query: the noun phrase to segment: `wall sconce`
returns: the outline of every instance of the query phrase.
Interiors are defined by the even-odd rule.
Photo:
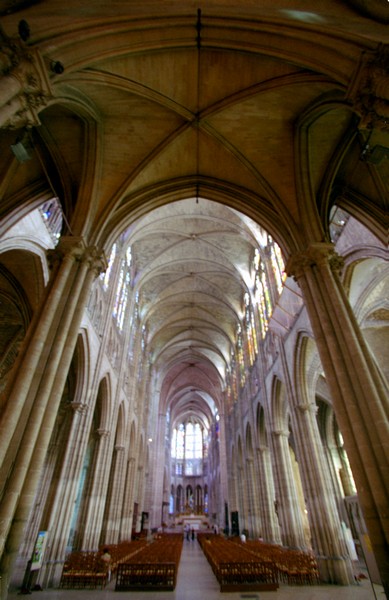
[[[14,144],[10,146],[13,153],[19,162],[23,163],[31,159],[32,157],[30,153],[30,147],[29,140],[26,134],[22,139],[18,138]]]

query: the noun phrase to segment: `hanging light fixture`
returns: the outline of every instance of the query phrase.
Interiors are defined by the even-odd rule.
[[[196,25],[197,35],[196,39],[197,53],[197,95],[195,120],[196,128],[196,204],[199,200],[199,137],[200,115],[200,84],[201,56],[201,30],[202,26],[201,21],[201,9],[199,8],[197,12],[197,20]]]

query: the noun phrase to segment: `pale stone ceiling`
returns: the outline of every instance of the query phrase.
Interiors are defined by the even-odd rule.
[[[8,182],[3,198],[5,207],[16,205],[22,189],[30,189],[31,196],[48,188],[61,198],[71,232],[107,249],[123,230],[129,232],[136,268],[136,285],[142,296],[142,318],[148,328],[150,357],[164,377],[161,396],[185,412],[193,398],[204,415],[220,400],[224,374],[240,310],[256,236],[246,220],[227,205],[258,221],[280,243],[286,257],[303,246],[305,240],[324,240],[330,195],[322,192],[332,186],[332,163],[341,146],[345,163],[337,184],[358,190],[358,204],[372,213],[378,230],[387,210],[388,165],[380,166],[380,185],[372,185],[370,167],[358,162],[362,138],[355,134],[355,117],[347,94],[362,51],[374,52],[378,42],[388,38],[381,0],[370,2],[370,10],[379,13],[382,21],[366,17],[349,2],[327,0],[317,3],[281,1],[209,0],[201,4],[192,1],[88,2],[49,0],[34,2],[0,1],[3,28],[8,37],[16,34],[20,19],[26,19],[32,32],[26,46],[38,47],[47,64],[59,60],[65,68],[62,74],[51,73],[52,97],[40,115],[41,124],[30,133],[35,152],[33,159]],[[5,156],[15,132],[1,132],[0,151]],[[308,126],[300,132],[298,126],[307,116]],[[387,146],[387,135],[375,140]],[[298,308],[299,296],[292,290]]]
[[[135,271],[134,287],[140,294],[142,324],[147,325],[149,358],[154,368],[165,378],[164,391],[171,403],[185,406],[194,399],[193,389],[197,394],[197,405],[204,400],[214,408],[212,399],[220,400],[226,370],[235,341],[236,328],[242,317],[242,301],[244,292],[252,289],[252,263],[255,249],[264,239],[258,226],[232,209],[200,197],[179,201],[157,209],[137,221],[128,236]]]

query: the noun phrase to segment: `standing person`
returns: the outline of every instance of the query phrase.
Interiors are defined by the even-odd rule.
[[[191,534],[192,542],[195,538],[195,531],[193,527],[192,526]]]
[[[108,548],[104,548],[103,551],[103,555],[102,553],[101,560],[103,561],[107,568],[108,576],[108,582],[110,582],[111,578],[111,566],[110,568],[111,562],[111,555]]]

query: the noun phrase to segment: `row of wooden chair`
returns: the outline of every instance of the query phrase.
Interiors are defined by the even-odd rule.
[[[199,534],[198,540],[217,578],[221,585],[232,584],[241,584],[258,582],[273,584],[286,583],[290,585],[311,585],[320,583],[317,563],[313,555],[309,553],[285,548],[281,546],[264,543],[260,541],[248,540],[243,543],[239,537],[226,539],[222,536]]]
[[[253,553],[257,559],[270,561],[276,566],[278,574],[279,581],[292,585],[316,585],[320,584],[319,572],[317,562],[312,553],[287,548],[277,545],[267,544],[258,540],[247,540],[244,545],[245,549]],[[240,538],[233,538],[234,543],[240,547],[243,545]]]
[[[129,560],[119,565],[117,571],[115,590],[120,591],[142,590],[146,591],[151,590],[174,590],[176,585],[178,567],[181,555],[183,540],[181,534],[161,534],[156,537],[153,542],[149,544],[143,549]]]
[[[278,586],[278,576],[276,567],[271,561],[261,560],[254,556],[251,552],[247,551],[243,545],[239,548],[229,540],[219,535],[198,534],[198,540],[211,567],[220,585],[221,591],[231,591],[238,589],[275,590]]]
[[[130,559],[133,555],[142,550],[147,543],[145,539],[136,541],[127,541],[117,544],[106,545],[97,551],[74,551],[67,556],[64,565],[61,578],[60,587],[64,588],[75,589],[89,588],[93,589],[98,588],[104,588],[108,582],[110,573],[114,573],[120,563]],[[103,551],[106,547],[111,557],[109,564],[102,560]]]
[[[108,569],[103,563],[99,564],[97,552],[79,552],[74,552],[68,556],[64,564],[60,585],[60,587],[76,589],[85,588],[95,588],[99,587],[103,588],[106,584],[108,579]]]

